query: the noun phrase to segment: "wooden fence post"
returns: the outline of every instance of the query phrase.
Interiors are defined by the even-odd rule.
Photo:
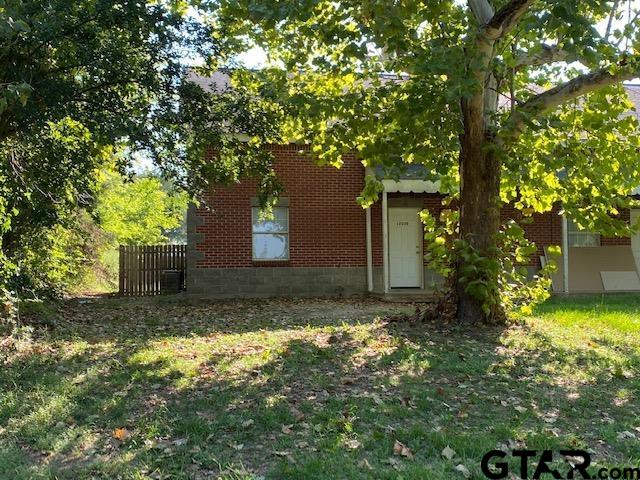
[[[119,245],[119,293],[120,295],[124,295],[125,291],[124,286],[124,260],[125,250],[123,245]]]

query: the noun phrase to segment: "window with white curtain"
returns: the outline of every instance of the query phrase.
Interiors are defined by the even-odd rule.
[[[580,230],[576,224],[572,220],[568,219],[567,225],[568,229],[568,243],[570,247],[595,247],[600,246],[600,234],[585,230]]]
[[[262,215],[259,207],[252,207],[252,225],[253,247],[253,260],[260,261],[281,261],[289,259],[289,230],[288,207],[273,207],[273,218],[268,218]]]

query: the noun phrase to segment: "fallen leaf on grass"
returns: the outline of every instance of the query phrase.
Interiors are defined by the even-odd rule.
[[[361,442],[356,439],[350,439],[352,440],[348,440],[345,442],[345,446],[349,449],[357,449],[361,447],[362,446]]]
[[[573,468],[578,464],[584,463],[585,462],[585,458],[581,456],[565,456],[564,458],[571,466]]]
[[[292,426],[293,428],[293,424],[289,424],[291,425],[283,425],[281,430],[283,434],[287,434],[288,435],[293,433]]]
[[[172,441],[172,444],[176,446],[181,446],[186,444],[188,440],[187,438],[179,438]]]
[[[394,469],[400,471],[404,469],[404,466],[400,460],[396,458],[392,457],[389,457],[387,461]]]
[[[618,432],[617,439],[621,440],[628,439],[636,439],[636,435],[632,432],[628,431],[624,431],[619,433]]]
[[[464,465],[462,464],[460,464],[455,467],[455,470],[461,473],[464,477],[468,479],[471,478],[472,475],[468,468]]]
[[[522,449],[526,448],[526,444],[523,440],[517,439],[508,439],[507,442],[508,449],[513,449],[511,450],[518,449]]]
[[[150,439],[145,439],[144,442],[145,447],[149,449],[151,449],[156,448],[157,444],[158,443],[154,440]]]
[[[409,459],[413,459],[413,454],[409,448],[398,440],[395,440],[395,442],[393,448],[393,452],[395,455],[402,456]]]
[[[125,428],[118,428],[113,431],[113,437],[122,442],[124,442],[130,435],[129,431]]]
[[[416,407],[415,403],[414,403],[412,398],[408,396],[405,396],[400,399],[400,403],[404,406],[408,408],[415,409]]]
[[[560,430],[556,428],[549,428],[544,431],[548,432],[556,438],[560,436]]]
[[[304,415],[299,409],[294,406],[292,406],[290,410],[292,415],[297,422],[299,422],[303,420],[304,419]]]
[[[456,452],[450,446],[446,446],[441,453],[442,456],[447,459],[450,460],[454,457],[456,456]]]
[[[242,422],[241,426],[244,428],[246,428],[254,424],[255,423],[253,419],[250,419],[243,422]]]
[[[303,440],[298,440],[294,442],[294,446],[299,449],[305,449],[309,447],[309,443]]]
[[[279,456],[286,456],[291,454],[291,452],[284,450],[282,451],[273,451],[274,455]]]

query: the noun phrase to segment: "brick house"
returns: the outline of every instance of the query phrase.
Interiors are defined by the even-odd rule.
[[[204,197],[207,206],[189,208],[187,222],[187,290],[189,294],[217,297],[244,297],[342,295],[404,292],[428,293],[440,279],[424,265],[423,231],[417,212],[426,208],[437,216],[443,207],[436,185],[409,174],[397,180],[385,179],[382,198],[366,211],[355,202],[364,185],[365,168],[354,154],[345,155],[343,168],[317,167],[301,153],[301,146],[292,144],[271,147],[276,159],[275,168],[284,189],[272,220],[261,220],[256,195],[257,183],[248,179],[231,187],[219,187]],[[535,216],[532,223],[523,225],[527,237],[539,247],[528,268],[533,274],[546,260],[545,246],[560,245],[569,255],[559,262],[559,271],[554,278],[554,292],[640,291],[640,235],[630,238],[607,238],[593,232],[578,231],[570,220],[564,219],[557,208],[551,212]],[[502,213],[504,218],[518,218],[518,211],[505,206]],[[629,87],[634,101],[640,104],[640,86]],[[640,210],[622,213],[634,222],[640,215]]]

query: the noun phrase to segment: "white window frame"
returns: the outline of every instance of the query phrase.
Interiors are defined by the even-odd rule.
[[[580,230],[577,226],[571,219],[567,219],[567,229],[568,245],[569,247],[584,248],[597,247],[601,246],[601,236],[599,233],[587,230]],[[576,242],[576,239],[581,238],[589,238],[589,237],[597,239],[596,240],[595,244],[585,244],[581,242]]]
[[[289,225],[289,205],[278,205],[272,208],[275,209],[283,209],[286,211],[287,229],[282,231],[256,232],[254,230],[254,211],[259,215],[261,210],[256,206],[251,206],[251,218],[252,262],[287,262],[290,258],[290,248]],[[254,240],[256,235],[284,235],[287,237],[286,250],[286,257],[280,258],[257,258],[254,250],[255,246]]]

